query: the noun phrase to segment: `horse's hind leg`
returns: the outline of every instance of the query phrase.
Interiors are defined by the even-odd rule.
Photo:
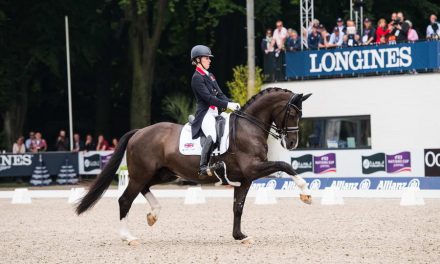
[[[133,236],[130,232],[128,228],[127,221],[127,216],[132,204],[134,200],[143,188],[144,188],[145,184],[140,184],[133,180],[130,180],[127,187],[122,195],[119,199],[120,215],[121,226],[119,234],[122,240],[128,242],[129,245],[136,245],[139,243],[137,238]]]
[[[174,173],[169,170],[165,168],[163,168],[158,171],[153,178],[148,184],[142,191],[143,196],[146,198],[151,207],[151,211],[147,215],[147,222],[149,226],[153,226],[158,219],[158,217],[161,209],[161,205],[159,203],[156,198],[150,190],[150,187],[157,184],[165,183],[173,181],[177,178]]]

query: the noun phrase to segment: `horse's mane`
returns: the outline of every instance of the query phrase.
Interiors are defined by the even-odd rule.
[[[293,92],[289,90],[276,87],[269,87],[271,88],[267,88],[254,95],[242,106],[242,110],[245,111],[253,103],[260,97],[270,93],[277,92],[287,92],[291,93]]]

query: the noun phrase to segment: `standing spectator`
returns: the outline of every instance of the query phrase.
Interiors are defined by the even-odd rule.
[[[318,33],[317,29],[318,28],[314,26],[313,28],[312,26],[312,30],[308,37],[308,48],[311,49],[318,49],[319,45],[319,44],[321,41],[321,34]]]
[[[409,20],[404,21],[409,25],[408,35],[407,37],[409,41],[415,41],[419,40],[419,39],[418,35],[416,31],[412,26],[413,26],[411,21]]]
[[[96,146],[93,140],[93,138],[91,134],[87,134],[86,137],[85,146],[85,150],[88,151],[92,151],[96,150]]]
[[[15,154],[22,154],[26,152],[26,148],[24,142],[24,137],[22,136],[21,135],[13,145],[12,152]]]
[[[339,34],[341,37],[342,39],[342,34],[340,33],[346,34],[346,27],[344,25],[344,20],[343,22],[342,18],[338,18],[336,22],[337,26],[337,27],[339,30]]]
[[[390,33],[390,31],[387,27],[386,19],[380,18],[377,25],[376,36],[375,42],[378,43],[384,44],[382,43],[381,42],[381,38],[383,37],[386,44],[386,39],[385,41],[386,36]]]
[[[318,31],[321,36],[321,39],[318,46],[320,48],[326,48],[330,39],[330,35],[327,31],[325,27],[321,24],[320,24],[318,28]]]
[[[402,12],[398,12],[397,15],[397,16],[392,25],[393,25],[393,30],[390,32],[396,37],[396,41],[398,42],[407,41],[408,37],[409,24],[405,22],[404,17]]]
[[[365,18],[364,21],[364,27],[361,41],[363,45],[368,45],[375,42],[376,31],[372,25],[372,24],[369,18]]]
[[[262,40],[261,44],[261,48],[264,53],[264,69],[265,79],[271,82],[275,81],[275,60],[273,52],[274,52],[274,43],[272,35],[272,31],[269,27],[266,31],[266,36]]]
[[[42,134],[40,132],[36,132],[35,135],[35,140],[31,146],[31,151],[34,152],[42,152],[47,150],[47,144],[45,140],[45,139],[42,138]]]
[[[107,142],[102,134],[101,133],[98,137],[98,140],[96,148],[97,151],[103,151],[108,150],[109,146],[108,142]]]
[[[298,34],[296,30],[291,29],[290,28],[291,32],[289,36],[286,41],[286,51],[291,51],[289,52],[295,51],[297,51],[301,50],[301,40],[302,39],[298,38]]]
[[[340,31],[339,27],[335,26],[337,27],[334,27],[333,32],[330,37],[330,39],[328,43],[327,47],[341,47],[343,42],[344,33]]]
[[[56,151],[69,151],[69,147],[68,138],[66,138],[66,134],[65,130],[60,130],[59,135],[56,142],[55,147]]]
[[[283,22],[280,20],[279,19],[276,23],[276,28],[273,34],[273,40],[274,40],[277,47],[276,52],[278,52],[279,53],[283,48],[284,50],[284,44],[287,37],[287,30],[284,26],[283,28]]]
[[[266,35],[265,38],[262,39],[261,46],[262,51],[266,54],[267,54],[274,51],[274,47],[272,45],[272,39],[273,39],[272,35],[272,31],[269,27],[266,31]]]
[[[427,26],[426,33],[426,38],[429,39],[440,39],[440,23],[437,22],[437,16],[434,14],[433,13],[430,17],[430,25]]]
[[[35,133],[34,131],[30,131],[29,133],[29,137],[25,142],[25,146],[27,151],[31,151],[31,146],[35,140]]]
[[[113,138],[112,140],[112,144],[109,148],[109,150],[115,150],[118,144],[118,140],[117,138]]]
[[[356,27],[354,21],[350,20],[347,20],[347,27],[346,31],[347,41],[347,46],[353,46],[357,45],[356,37],[357,33]]]
[[[77,133],[75,133],[73,137],[73,149],[72,151],[76,152],[85,150],[84,142],[80,139],[80,135]]]
[[[318,28],[320,24],[320,21],[317,19],[313,19],[310,23],[308,28],[307,31],[307,36],[311,34],[313,30],[313,26],[314,27]]]

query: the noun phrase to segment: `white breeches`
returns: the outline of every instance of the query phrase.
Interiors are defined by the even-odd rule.
[[[214,143],[216,142],[216,138],[217,138],[215,125],[216,123],[215,117],[218,116],[218,112],[217,109],[215,109],[209,108],[203,119],[201,128],[206,137],[211,136],[212,139]]]

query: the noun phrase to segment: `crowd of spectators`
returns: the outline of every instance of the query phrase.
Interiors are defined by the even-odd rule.
[[[97,141],[96,142],[91,134],[87,134],[84,142],[78,132],[73,135],[73,145],[72,152],[87,151],[95,151],[114,150],[118,143],[118,138],[113,138],[110,145],[102,134],[98,135]],[[12,150],[13,153],[39,152],[43,152],[48,150],[48,145],[46,141],[42,136],[41,132],[29,131],[29,138],[26,139],[22,136],[19,137],[13,145]],[[60,130],[59,134],[54,144],[52,149],[55,151],[70,151],[70,146],[69,139],[66,135],[66,130]]]
[[[309,28],[303,30],[302,36],[295,30],[291,28],[286,29],[280,19],[276,23],[276,27],[273,31],[270,28],[266,30],[266,34],[261,43],[261,49],[264,55],[264,70],[270,69],[269,81],[274,81],[279,80],[283,72],[282,68],[284,64],[283,57],[279,55],[284,52],[293,52],[301,50],[302,44],[302,38],[307,40],[307,49],[313,49],[340,48],[365,45],[394,44],[398,42],[413,41],[419,41],[419,33],[414,29],[411,21],[406,19],[402,12],[396,12],[391,14],[389,22],[384,18],[379,18],[376,25],[370,18],[364,18],[362,32],[352,19],[345,21],[341,18],[337,18],[335,25],[330,27],[331,33],[328,32],[326,27],[316,18],[309,24]],[[437,16],[433,14],[429,18],[429,24],[426,29],[426,39],[440,40],[440,24],[437,20]],[[302,49],[306,49],[305,45]]]

